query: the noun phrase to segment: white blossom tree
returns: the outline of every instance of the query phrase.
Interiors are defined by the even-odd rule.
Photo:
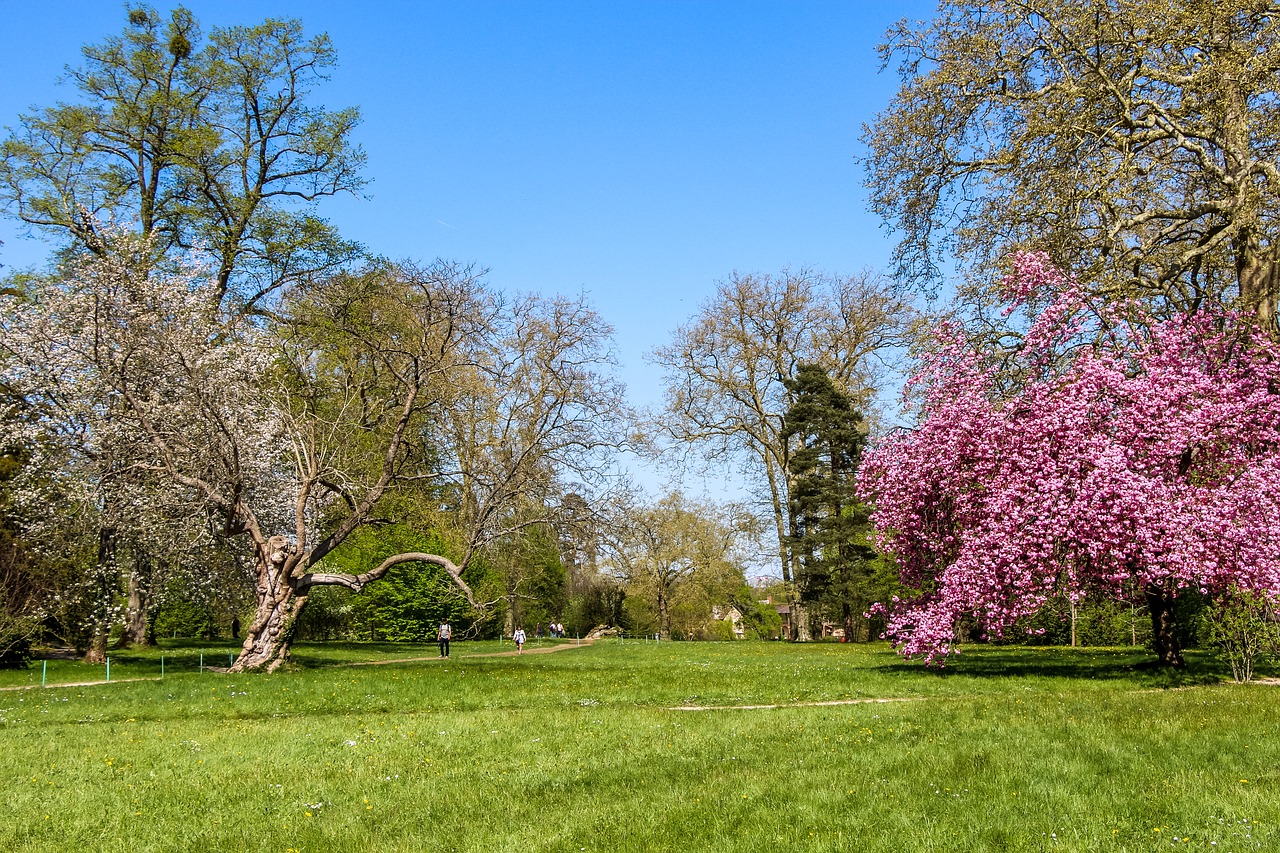
[[[160,273],[146,263],[148,249],[126,235],[115,236],[111,250],[70,264],[64,277],[13,301],[0,333],[11,358],[8,380],[32,398],[57,402],[57,429],[79,435],[86,451],[109,446],[122,467],[166,494],[167,507],[185,506],[187,517],[216,518],[222,535],[243,540],[251,551],[257,604],[236,669],[275,669],[286,659],[295,623],[313,586],[331,584],[358,590],[401,562],[429,563],[444,570],[474,606],[482,606],[461,575],[486,542],[530,521],[526,513],[513,521],[510,509],[566,471],[598,473],[601,449],[617,441],[622,389],[610,379],[609,328],[582,303],[531,298],[509,307],[468,270],[442,263],[424,267],[379,263],[357,273],[336,275],[288,295],[270,324],[221,307],[216,276]],[[361,575],[325,571],[324,558],[407,489],[433,498],[454,532],[456,560],[442,554],[398,553]]]

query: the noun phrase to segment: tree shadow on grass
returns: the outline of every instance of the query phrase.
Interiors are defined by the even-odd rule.
[[[1230,678],[1230,670],[1211,653],[1195,650],[1185,652],[1187,665],[1183,668],[1172,668],[1160,665],[1148,650],[1128,647],[1013,647],[968,645],[962,654],[951,656],[944,667],[927,667],[920,661],[901,660],[876,666],[877,672],[948,679],[1049,679],[1065,681],[1094,681],[1131,682],[1134,687],[1156,689],[1218,684]]]

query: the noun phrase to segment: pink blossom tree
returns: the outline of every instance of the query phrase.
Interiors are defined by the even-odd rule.
[[[1078,600],[1091,592],[1144,595],[1151,614],[1155,648],[1161,663],[1178,666],[1183,662],[1175,637],[1172,604],[1183,589],[1213,594],[1229,587],[1276,592],[1280,581],[1280,351],[1248,318],[1217,305],[1161,321],[1132,304],[1108,304],[1092,296],[1040,254],[1017,254],[1013,273],[1004,280],[1011,313],[1019,304],[1042,304],[1018,347],[1004,354],[977,350],[952,325],[939,326],[934,350],[922,356],[907,391],[917,406],[917,427],[888,436],[864,456],[859,493],[873,504],[879,546],[898,559],[903,580],[919,594],[882,605],[888,617],[886,634],[904,654],[938,664],[955,649],[958,624],[969,619],[996,637],[1058,595]]]

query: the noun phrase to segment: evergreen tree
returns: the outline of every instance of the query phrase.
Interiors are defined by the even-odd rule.
[[[837,387],[821,365],[801,363],[792,378],[785,381],[793,401],[784,418],[783,436],[790,446],[793,481],[790,491],[792,546],[800,558],[799,592],[803,601],[838,611],[847,638],[853,639],[855,621],[874,599],[874,551],[867,542],[870,529],[867,509],[855,496],[855,475],[865,441],[860,413],[856,411],[851,396]]]

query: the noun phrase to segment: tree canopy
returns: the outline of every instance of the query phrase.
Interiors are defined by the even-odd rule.
[[[39,407],[48,428],[89,456],[108,445],[120,466],[148,483],[172,516],[215,521],[221,535],[244,541],[256,574],[257,608],[238,668],[277,667],[287,653],[292,628],[312,586],[338,584],[357,591],[396,564],[410,561],[438,565],[476,606],[462,572],[484,544],[540,521],[534,511],[561,474],[588,481],[625,410],[610,372],[609,329],[585,305],[530,297],[510,306],[465,269],[441,263],[425,267],[376,263],[364,270],[334,276],[283,299],[275,323],[260,323],[210,297],[221,285],[193,269],[180,277],[151,269],[144,238],[106,231],[112,251],[67,263],[63,280],[39,279],[23,299],[7,299],[0,344],[8,356],[3,379],[27,404]],[[363,525],[396,508],[390,498],[414,490],[438,508],[432,526],[451,540],[453,559],[443,553],[397,553],[357,575],[331,570],[324,559]]]
[[[937,18],[925,24],[898,23],[880,48],[884,64],[896,62],[903,83],[897,97],[865,131],[867,180],[872,207],[900,237],[895,257],[899,278],[931,289],[940,279],[945,258],[955,255],[985,280],[1007,252],[1018,248],[1048,251],[1056,263],[1111,297],[1139,297],[1176,312],[1235,295],[1267,323],[1273,318],[1280,285],[1280,243],[1274,238],[1280,214],[1280,75],[1280,9],[1252,0],[1171,4],[1165,0],[995,0],[943,0]]]
[[[835,608],[847,639],[855,635],[855,622],[881,594],[874,569],[876,554],[870,543],[869,509],[856,496],[855,478],[866,441],[865,424],[850,395],[838,389],[821,366],[802,363],[785,383],[793,398],[784,419],[783,437],[793,448],[791,459],[793,482],[790,492],[791,546],[799,555],[797,583],[802,600]]]
[[[79,98],[20,116],[18,125],[0,145],[0,204],[27,224],[54,237],[66,247],[100,253],[106,250],[98,223],[114,223],[138,229],[158,257],[174,257],[195,249],[206,253],[217,283],[213,297],[231,296],[251,308],[286,284],[351,262],[358,250],[313,212],[313,203],[330,195],[361,192],[364,151],[350,138],[361,117],[355,107],[332,111],[311,101],[313,91],[337,60],[327,35],[306,36],[298,20],[269,19],[257,25],[213,28],[206,39],[193,13],[179,5],[165,20],[149,5],[130,6],[125,32],[83,49],[83,65],[68,67],[67,79]]]
[[[717,464],[738,463],[770,509],[777,536],[779,558],[784,579],[791,583],[799,568],[789,508],[794,443],[784,436],[784,420],[793,396],[787,384],[801,363],[815,364],[825,370],[834,386],[860,403],[869,400],[880,380],[886,351],[900,342],[912,307],[893,294],[888,283],[873,275],[838,277],[803,271],[776,275],[740,275],[723,282],[693,318],[674,332],[671,343],[655,350],[654,359],[665,371],[666,411],[660,429],[687,452],[700,452]]]
[[[939,328],[937,348],[922,355],[911,384],[919,389],[918,426],[885,439],[865,455],[860,477],[861,495],[871,503],[880,546],[896,558],[913,595],[890,603],[888,633],[903,652],[937,662],[952,650],[960,623],[970,619],[996,636],[1062,594],[1075,601],[1092,590],[1114,597],[1145,596],[1161,662],[1181,664],[1173,630],[1172,602],[1182,591],[1280,590],[1280,351],[1249,316],[1209,304],[1194,314],[1158,320],[1136,305],[1118,305],[1097,297],[1053,267],[1045,255],[1021,254],[1004,286],[1012,302],[1037,297],[1045,304],[1016,354],[1026,378],[1012,390],[1001,381],[1003,366],[947,324]]]

